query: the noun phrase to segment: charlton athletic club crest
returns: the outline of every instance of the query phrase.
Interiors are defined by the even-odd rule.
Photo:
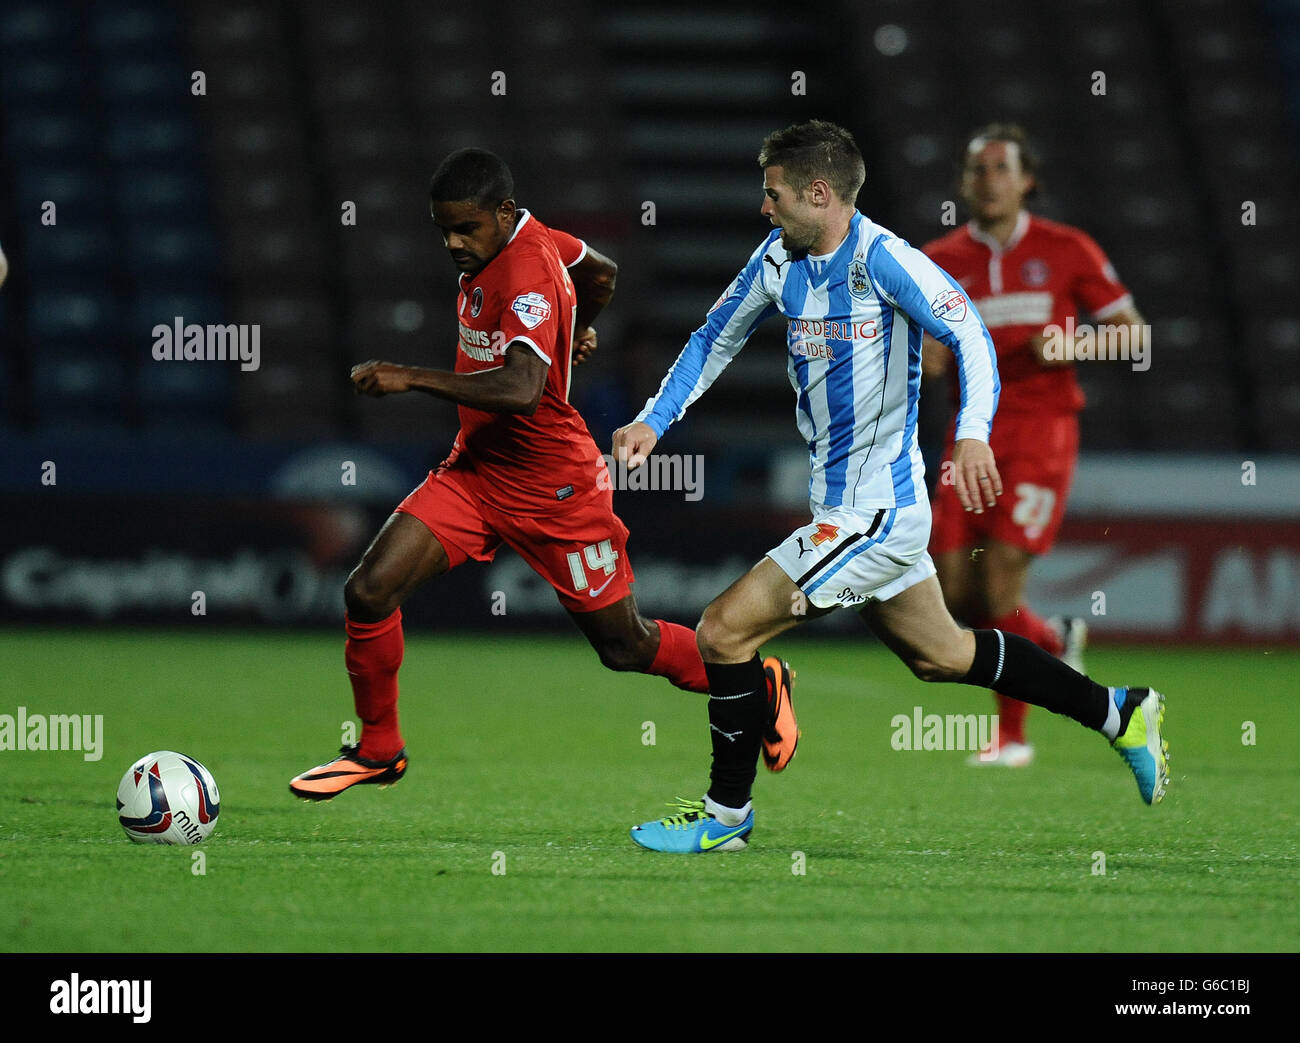
[[[473,292],[471,300],[470,311],[472,317],[477,317],[482,309],[483,301],[483,291],[481,287],[476,287]]]
[[[848,266],[848,286],[851,294],[856,297],[864,298],[869,295],[871,286],[865,264],[861,258],[857,258]]]
[[[1046,285],[1050,276],[1050,270],[1046,262],[1038,258],[1034,258],[1027,261],[1022,265],[1021,272],[1022,280],[1026,286],[1037,288]]]
[[[544,295],[535,291],[516,297],[511,306],[512,310],[527,329],[534,329],[549,317],[551,312],[551,307]]]
[[[959,323],[965,319],[967,311],[967,298],[960,290],[950,289],[941,293],[931,301],[931,310],[935,318],[952,323]]]

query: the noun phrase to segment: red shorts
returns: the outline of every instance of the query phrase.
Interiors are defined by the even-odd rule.
[[[626,552],[627,529],[613,511],[611,490],[602,491],[582,505],[558,504],[555,513],[512,514],[491,505],[475,492],[475,475],[446,467],[433,473],[395,508],[420,520],[441,543],[453,569],[467,560],[492,561],[502,542],[513,548],[536,572],[553,586],[563,606],[571,612],[584,613],[603,609],[629,595],[634,577]]]
[[[996,417],[990,444],[1004,489],[995,506],[979,515],[964,511],[953,484],[939,481],[932,506],[933,516],[929,550],[932,556],[976,546],[994,539],[1039,555],[1047,552],[1054,542],[1062,522],[1078,453],[1078,421],[1074,414],[1041,417],[1025,416]],[[943,464],[950,462],[953,446],[951,429]]]

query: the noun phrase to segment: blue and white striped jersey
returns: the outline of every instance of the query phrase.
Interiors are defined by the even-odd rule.
[[[925,495],[924,468],[916,437],[922,336],[926,331],[954,351],[962,400],[955,437],[988,440],[999,391],[995,349],[986,327],[958,284],[917,249],[855,211],[846,239],[831,256],[792,256],[782,245],[778,228],[759,247],[687,343],[658,390],[638,416],[660,436],[710,386],[763,320],[780,312],[787,320],[788,376],[797,396],[796,419],[811,456],[810,500],[814,507],[905,507]]]

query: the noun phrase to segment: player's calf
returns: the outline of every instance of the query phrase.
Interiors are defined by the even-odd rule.
[[[968,671],[971,658],[962,648],[945,649],[937,656],[927,656],[915,655],[904,657],[904,662],[918,679],[930,683],[960,682]]]
[[[654,660],[657,644],[649,631],[644,629],[639,633],[604,634],[597,637],[588,636],[593,647],[603,667],[617,672],[647,672]]]
[[[959,628],[953,623],[949,632],[936,631],[931,633],[923,644],[909,644],[904,647],[896,647],[895,651],[917,678],[929,683],[957,682],[963,680],[970,670],[975,654],[975,641],[973,632]]]

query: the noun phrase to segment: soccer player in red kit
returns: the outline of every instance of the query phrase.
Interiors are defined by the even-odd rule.
[[[995,123],[973,134],[965,148],[960,189],[972,219],[964,226],[924,246],[924,252],[962,285],[989,329],[995,345],[1002,392],[990,442],[1008,494],[992,508],[964,512],[952,484],[943,481],[953,449],[953,431],[949,431],[941,480],[935,491],[930,549],[947,604],[955,616],[974,628],[997,628],[1029,639],[1082,672],[1081,653],[1086,632],[1082,619],[1042,620],[1024,602],[1024,589],[1030,562],[1050,549],[1059,531],[1078,453],[1078,414],[1085,402],[1074,371],[1071,329],[1080,314],[1124,330],[1134,348],[1145,352],[1143,320],[1100,247],[1081,230],[1029,214],[1024,204],[1036,191],[1038,162],[1020,126]],[[999,747],[972,758],[972,762],[1019,766],[1030,763],[1034,752],[1024,736],[1028,705],[999,694]],[[938,341],[925,337],[923,366],[927,376],[942,375],[953,357]]]
[[[346,582],[346,658],[362,732],[359,743],[343,747],[338,757],[292,779],[290,790],[301,798],[328,799],[357,783],[392,783],[406,771],[407,755],[397,721],[397,674],[404,654],[400,605],[419,585],[469,560],[490,561],[505,542],[555,587],[559,599],[608,668],[661,675],[685,691],[707,692],[708,684],[692,628],[640,616],[630,586],[634,578],[626,553],[627,530],[614,512],[607,467],[582,418],[569,402],[571,360],[581,362],[597,345],[591,324],[613,294],[617,266],[569,234],[549,228],[515,204],[513,178],[501,158],[480,149],[462,149],[446,158],[431,179],[431,214],[460,273],[457,307],[459,335],[453,372],[371,360],[351,370],[356,391],[374,396],[416,390],[457,403],[461,427],[448,458],[397,507]],[[773,662],[769,765],[779,771],[792,755],[798,735],[781,664]]]

